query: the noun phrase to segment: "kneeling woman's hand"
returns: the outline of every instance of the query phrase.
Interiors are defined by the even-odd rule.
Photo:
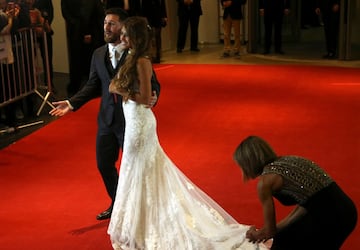
[[[258,230],[254,227],[256,226],[251,226],[247,232],[246,233],[246,238],[248,238],[250,242],[255,243],[261,243],[266,241],[272,237],[267,236],[263,231],[264,230]]]

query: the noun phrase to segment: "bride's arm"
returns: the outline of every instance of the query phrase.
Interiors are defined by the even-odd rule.
[[[148,105],[150,102],[152,95],[151,84],[152,68],[151,61],[147,58],[143,58],[143,57],[138,59],[137,64],[137,68],[139,84],[139,92],[137,93],[133,96],[134,100],[138,103]]]

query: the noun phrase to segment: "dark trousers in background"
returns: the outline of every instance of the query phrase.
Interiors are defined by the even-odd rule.
[[[200,16],[196,15],[197,16],[189,15],[181,15],[183,16],[179,16],[179,26],[178,33],[177,48],[182,50],[185,46],[187,30],[188,29],[188,25],[190,22],[190,31],[191,29],[190,35],[190,39],[191,43],[190,48],[193,49],[197,49],[198,47],[198,28],[199,24]]]
[[[92,52],[91,45],[86,44],[83,42],[84,38],[81,35],[78,25],[74,25],[72,26],[67,24],[66,29],[67,27],[68,56],[69,54],[69,82],[67,88],[68,96],[70,97],[76,93],[81,88],[83,83],[88,76],[89,72]]]
[[[339,29],[339,13],[335,13],[332,12],[328,13],[323,13],[322,18],[324,25],[324,30],[326,42],[326,48],[328,53],[336,54],[337,52],[338,39]]]
[[[266,53],[270,51],[272,43],[272,39],[273,31],[274,29],[274,43],[275,51],[277,52],[281,52],[282,50],[282,30],[283,18],[283,14],[282,12],[277,14],[276,13],[269,15],[265,13],[264,18],[265,39],[264,49]]]

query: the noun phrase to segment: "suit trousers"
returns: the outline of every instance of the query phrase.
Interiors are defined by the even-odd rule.
[[[274,29],[274,41],[275,51],[281,51],[282,49],[282,30],[283,18],[283,14],[282,12],[277,14],[276,13],[269,15],[265,14],[264,16],[265,40],[265,51],[269,51],[271,47],[272,41],[273,27]]]
[[[118,181],[119,176],[118,171],[116,164],[119,158],[120,150],[122,149],[124,140],[124,132],[125,122],[122,113],[123,112],[120,108],[116,106],[114,113],[114,119],[112,125],[104,126],[104,124],[99,125],[96,142],[96,157],[98,169],[100,173],[106,188],[108,194],[111,200],[111,208],[115,200],[116,193]]]
[[[190,22],[190,28],[191,32],[190,33],[190,45],[191,49],[197,49],[198,47],[198,29],[200,17],[199,15],[193,15],[186,14],[179,16],[179,26],[178,33],[177,48],[180,49],[184,49],[186,40],[186,36],[189,22]]]
[[[162,27],[152,27],[153,31],[152,36],[153,36],[152,43],[152,47],[154,50],[153,57],[157,59],[160,59],[161,55],[162,45],[161,35],[161,31]]]
[[[322,17],[324,25],[324,30],[326,42],[326,48],[328,53],[331,53],[336,54],[337,50],[338,41],[339,27],[339,13],[333,13],[329,12],[331,13],[324,13]]]

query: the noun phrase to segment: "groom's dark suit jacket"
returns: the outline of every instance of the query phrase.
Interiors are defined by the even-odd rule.
[[[117,130],[121,133],[124,133],[124,129],[125,125],[122,106],[122,100],[120,95],[116,95],[114,99],[114,94],[110,93],[108,89],[111,80],[123,63],[126,56],[127,52],[124,52],[123,55],[118,64],[117,69],[113,69],[110,61],[108,49],[108,45],[104,45],[94,51],[92,58],[89,77],[87,82],[80,91],[69,100],[75,111],[92,99],[99,97],[101,97],[99,114],[98,115],[98,120],[99,130],[109,128]],[[152,88],[156,91],[158,96],[160,92],[160,85],[156,77],[155,72],[153,72],[152,83]],[[117,99],[117,102],[114,100]]]

